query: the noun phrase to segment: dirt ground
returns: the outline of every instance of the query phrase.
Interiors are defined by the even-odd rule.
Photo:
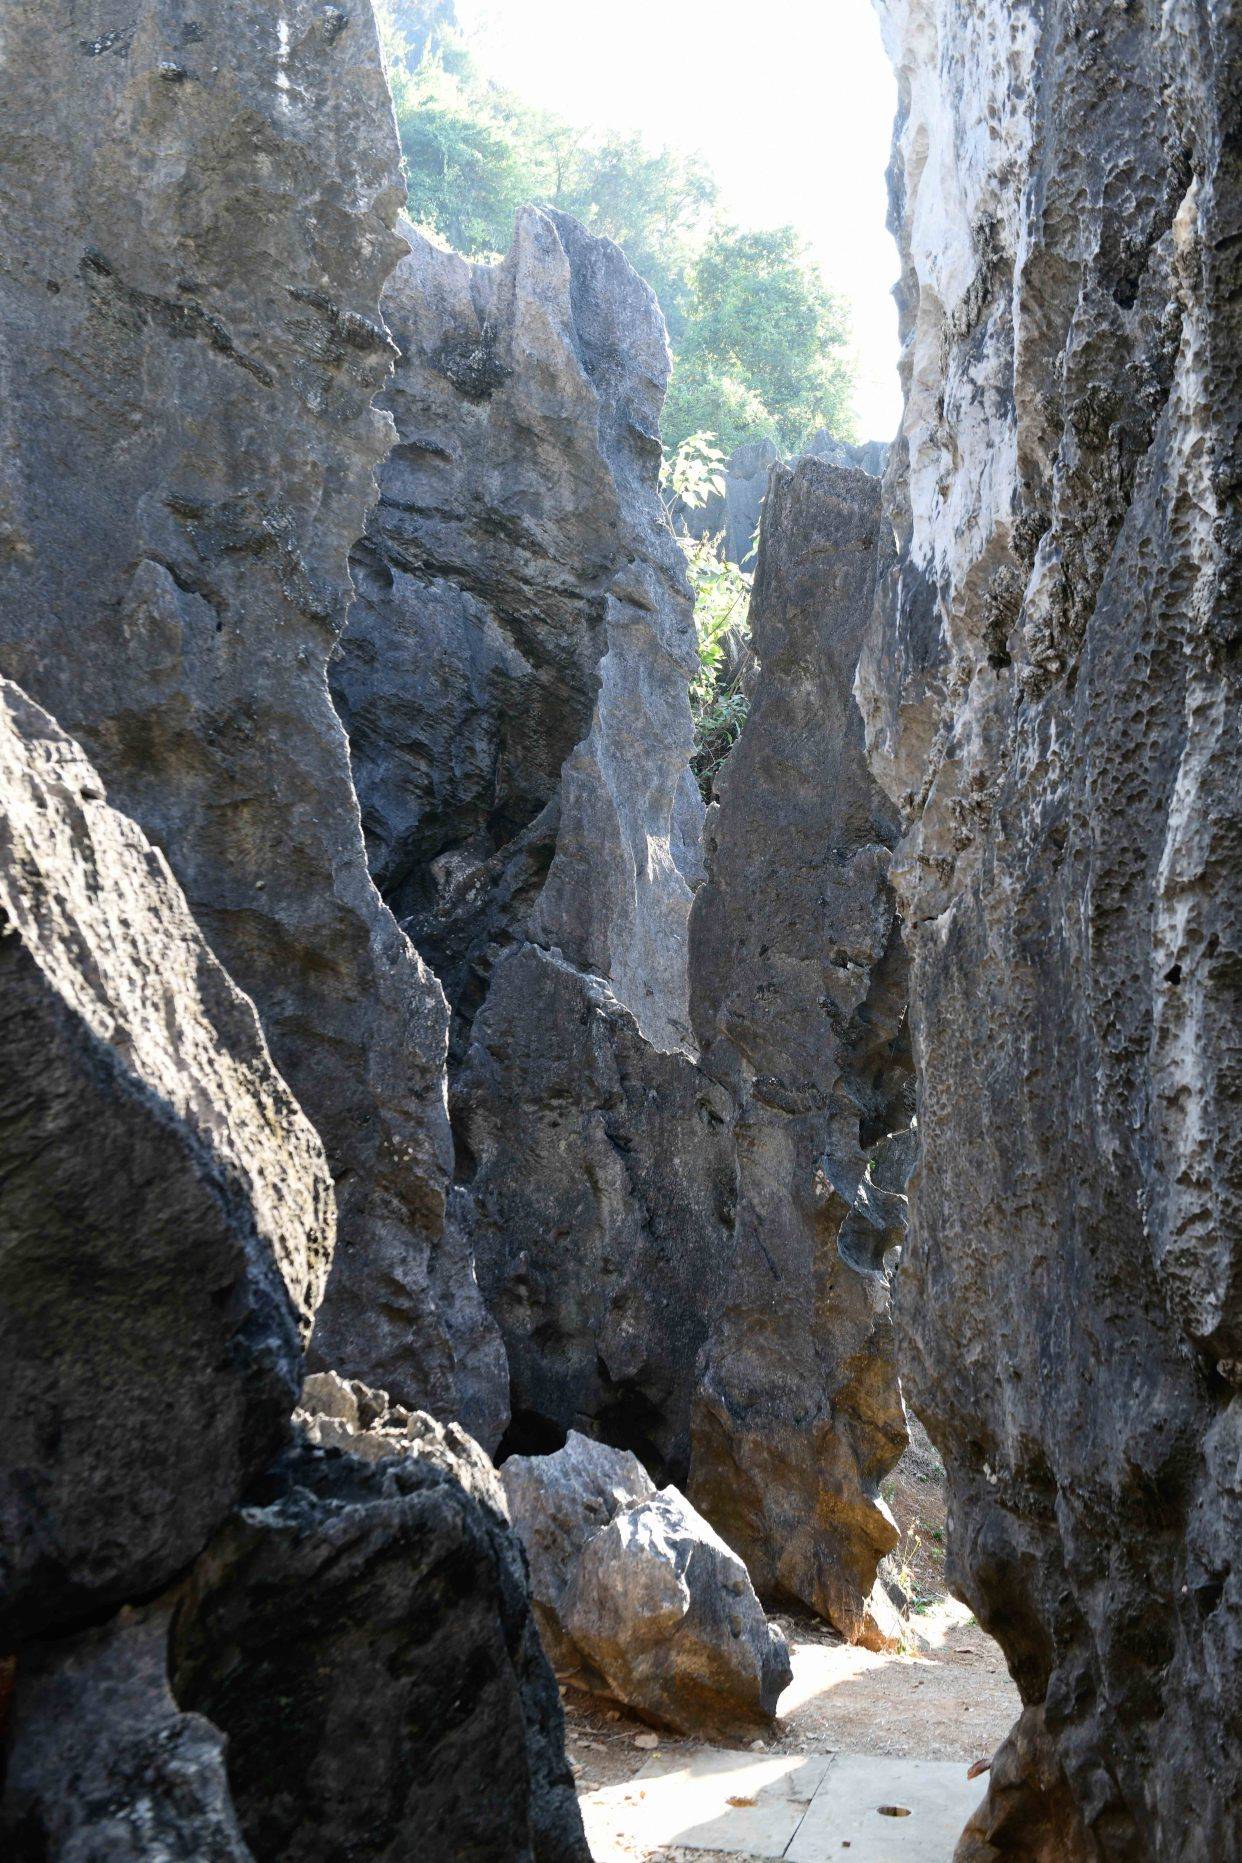
[[[977,1624],[965,1605],[947,1595],[944,1580],[945,1511],[943,1473],[928,1439],[915,1424],[911,1449],[882,1488],[902,1535],[893,1563],[910,1600],[911,1645],[896,1654],[878,1654],[849,1646],[819,1620],[773,1613],[790,1644],[793,1679],[781,1701],[776,1725],[756,1746],[770,1753],[840,1752],[973,1762],[990,1758],[1017,1717],[1020,1702],[998,1646]],[[627,1711],[569,1689],[563,1690],[568,1748],[581,1795],[630,1780],[656,1750],[670,1755],[714,1742],[654,1732]],[[637,1863],[712,1863],[708,1852],[675,1849],[634,1855]]]

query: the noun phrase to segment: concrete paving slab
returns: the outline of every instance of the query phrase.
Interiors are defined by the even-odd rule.
[[[784,1854],[788,1863],[950,1863],[960,1832],[986,1790],[986,1777],[968,1781],[964,1763],[912,1760],[838,1754]]]
[[[585,1794],[580,1802],[589,1843],[597,1863],[611,1863],[611,1859],[642,1857],[646,1852],[674,1845],[759,1859],[784,1858],[789,1844],[830,1767],[832,1755],[786,1755],[703,1749],[653,1756],[630,1782]]]

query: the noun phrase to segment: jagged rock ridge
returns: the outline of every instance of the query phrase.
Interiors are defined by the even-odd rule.
[[[405,228],[412,249],[385,290],[384,310],[401,352],[389,400],[399,439],[381,477],[381,500],[354,560],[360,594],[333,670],[333,691],[347,726],[375,881],[441,976],[456,1011],[459,1053],[500,956],[531,942],[606,980],[656,1046],[672,1048],[687,1038],[685,936],[703,812],[688,766],[693,739],[686,687],[695,655],[688,586],[655,489],[659,414],[669,365],[663,324],[653,295],[610,242],[591,238],[566,216],[528,208],[519,213],[511,252],[500,266],[472,265]]]
[[[951,1572],[1007,1655],[1028,1709],[965,1853],[1213,1860],[1242,1854],[1238,1451],[1242,1426],[1235,1019],[1239,859],[1236,655],[1239,578],[1238,25],[1230,5],[975,7],[952,0],[886,0],[880,9],[902,89],[893,174],[894,222],[902,244],[905,417],[886,492],[892,547],[859,684],[874,769],[903,810],[904,837],[893,866],[911,958],[922,1150],[898,1295],[910,1391],[950,1472]]]

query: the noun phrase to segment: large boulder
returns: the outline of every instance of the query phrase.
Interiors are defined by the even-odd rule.
[[[369,1],[245,0],[187,10],[154,0],[10,0],[0,41],[0,519],[0,672],[13,677],[83,743],[114,799],[165,852],[213,951],[256,1004],[276,1062],[323,1139],[338,1189],[341,1239],[315,1341],[323,1362],[445,1416],[460,1408],[453,1341],[437,1300],[437,1250],[452,1159],[442,1080],[447,1016],[440,990],[378,899],[368,875],[345,737],[328,696],[326,667],[350,602],[347,554],[362,530],[392,426],[371,404],[391,370],[392,347],[379,314],[380,288],[404,248],[394,228],[403,193],[398,142]]]
[[[166,1672],[168,1609],[156,1607],[125,1611],[106,1625],[23,1654],[10,1709],[0,1833],[9,1863],[181,1863],[249,1863],[253,1856],[242,1837],[228,1790],[222,1734],[200,1715],[181,1713],[172,1699]]]
[[[0,1182],[0,1646],[65,1628],[160,1587],[195,1556],[248,1482],[281,1446],[301,1378],[301,1352],[330,1265],[334,1224],[332,1185],[319,1141],[272,1065],[254,1010],[209,953],[163,856],[106,800],[100,779],[77,744],[9,681],[0,684]]]
[[[511,1457],[501,1470],[511,1515],[530,1561],[532,1592],[545,1643],[559,1673],[578,1686],[624,1703],[652,1721],[682,1733],[737,1737],[771,1721],[791,1673],[784,1637],[767,1624],[743,1563],[674,1487],[657,1492],[635,1457],[571,1433],[563,1451],[539,1458]]]
[[[1174,0],[1160,9],[1061,1],[1036,9],[950,0],[884,0],[881,10],[902,89],[892,201],[902,244],[906,411],[886,490],[888,558],[859,684],[874,769],[903,811],[904,837],[893,865],[910,956],[922,1147],[898,1292],[908,1390],[948,1468],[952,1582],[1002,1644],[1040,1740],[1014,1742],[1049,1813],[1003,1826],[1002,1853],[1038,1852],[1026,1832],[1059,1828],[1066,1787],[1087,1855],[1196,1862],[1242,1855],[1242,1488],[1242,1323],[1236,1025],[1240,838],[1237,669],[1240,365],[1238,20],[1223,0]]]
[[[333,1863],[341,1857],[394,1863],[412,1852],[474,1863],[589,1863],[563,1740],[560,1700],[532,1618],[521,1551],[502,1517],[429,1457],[405,1453],[374,1462],[305,1443],[289,1452],[253,1490],[200,1559],[179,1601],[173,1629],[171,1671],[178,1703],[204,1714],[228,1735],[228,1779],[244,1836],[259,1863]]]
[[[572,1675],[580,1666],[580,1659],[561,1625],[577,1562],[589,1539],[604,1528],[626,1504],[656,1495],[657,1488],[636,1456],[570,1430],[563,1449],[546,1455],[512,1455],[502,1465],[500,1474],[509,1514],[527,1557],[535,1616],[549,1657],[559,1674]]]
[[[851,1639],[878,1645],[897,1631],[884,1600],[869,1601],[878,1562],[898,1540],[878,1486],[906,1446],[885,1255],[900,1242],[904,1183],[892,1135],[907,1133],[913,1102],[904,1021],[905,968],[887,873],[897,814],[867,769],[862,723],[851,688],[874,593],[880,482],[862,473],[808,458],[772,470],[751,607],[752,640],[759,665],[746,727],[717,784],[718,804],[709,814],[707,881],[696,897],[691,928],[692,1010],[704,1074],[723,1085],[734,1104],[737,1198],[725,1270],[711,1310],[692,1414],[691,1499],[744,1558],[761,1595],[821,1613]]]

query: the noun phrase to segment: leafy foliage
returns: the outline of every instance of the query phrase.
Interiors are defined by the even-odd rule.
[[[747,231],[729,227],[714,230],[695,266],[691,288],[692,311],[666,410],[666,437],[674,447],[688,434],[711,429],[729,452],[744,440],[769,438],[785,453],[796,451],[821,426],[846,439],[853,437],[850,404],[852,373],[846,357],[848,322],[844,306],[826,286],[796,232],[790,227]]]
[[[615,240],[659,296],[676,362],[665,414],[666,439],[674,449],[697,433],[713,432],[726,452],[745,441],[769,438],[784,452],[796,451],[819,426],[851,439],[847,316],[791,227],[748,231],[720,223],[717,181],[701,157],[650,147],[637,136],[592,133],[535,108],[484,75],[440,5],[388,0],[382,29],[408,178],[410,215],[419,226],[468,257],[488,257],[508,249],[515,211],[528,200],[568,211],[591,231]]]
[[[696,538],[678,533],[694,598],[699,668],[689,690],[697,744],[692,762],[705,800],[710,800],[713,783],[742,729],[749,708],[743,682],[751,660],[748,612],[752,575],[725,557],[721,533]],[[665,457],[661,475],[662,494],[672,522],[678,509],[701,510],[713,494],[723,495],[725,456],[710,433],[695,433]]]

